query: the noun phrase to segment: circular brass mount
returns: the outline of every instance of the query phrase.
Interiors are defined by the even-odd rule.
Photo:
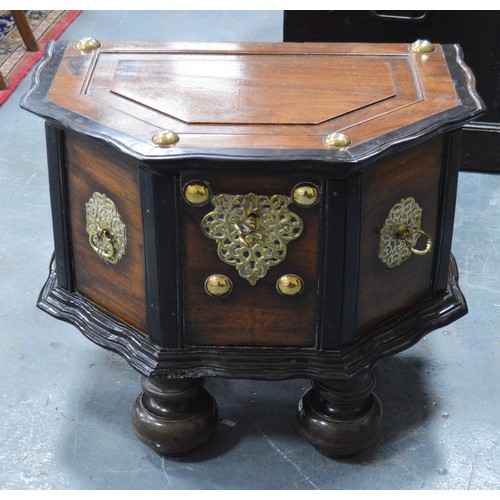
[[[185,185],[184,190],[184,197],[187,202],[192,205],[197,206],[202,206],[208,203],[211,199],[211,192],[210,188],[206,183],[199,181],[194,181]]]
[[[79,50],[83,52],[89,52],[97,49],[101,47],[101,43],[97,40],[93,38],[89,37],[85,37],[77,42],[75,45],[75,49]]]
[[[205,284],[205,289],[208,294],[214,297],[222,297],[228,295],[232,291],[233,285],[231,280],[227,276],[220,274],[213,274],[206,279]]]
[[[304,207],[308,207],[312,206],[318,202],[319,196],[319,190],[314,185],[310,184],[300,184],[295,187],[292,191],[292,197],[295,203],[299,206]]]
[[[341,132],[330,133],[324,140],[324,143],[327,147],[341,149],[346,148],[350,146],[352,142],[349,136]]]
[[[159,131],[152,136],[152,142],[158,146],[163,147],[171,147],[179,141],[179,136],[175,133],[169,130],[162,130],[164,131]]]
[[[299,276],[292,274],[287,274],[282,276],[277,280],[276,287],[278,291],[281,295],[288,296],[294,296],[298,295],[302,292],[304,288],[304,284],[303,280]]]
[[[417,40],[410,46],[410,50],[415,53],[423,54],[427,54],[431,53],[435,51],[435,47],[434,46],[430,41],[426,40],[419,40],[421,39]]]

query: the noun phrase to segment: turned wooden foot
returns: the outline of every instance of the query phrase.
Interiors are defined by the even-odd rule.
[[[179,456],[187,453],[198,447],[208,440],[216,428],[218,415],[216,402],[207,390],[203,388],[203,378],[190,379],[142,378],[143,393],[139,395],[132,409],[132,422],[136,433],[140,440],[161,454]]]
[[[299,404],[298,415],[298,423],[301,434],[321,453],[329,457],[336,458],[346,457],[359,453],[373,444],[377,439],[381,424],[382,412],[380,403],[373,391],[375,379],[371,372],[349,381],[312,381],[312,387],[302,398]]]

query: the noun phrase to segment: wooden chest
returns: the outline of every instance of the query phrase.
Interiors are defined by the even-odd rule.
[[[143,376],[143,392],[134,406],[133,419],[137,435],[160,453],[180,454],[206,441],[217,421],[217,406],[202,384],[204,376],[270,379],[309,377],[314,384],[299,403],[298,420],[302,434],[327,456],[345,456],[361,450],[373,442],[380,426],[381,408],[373,390],[372,366],[378,359],[409,347],[430,331],[465,315],[466,305],[457,283],[457,270],[450,252],[462,125],[484,110],[458,46],[417,44],[188,44],[99,42],[88,40],[51,43],[21,106],[45,118],[56,258],[38,304],[43,310],[78,327],[91,341],[122,354]]]

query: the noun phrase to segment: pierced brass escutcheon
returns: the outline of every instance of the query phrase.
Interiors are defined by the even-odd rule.
[[[270,267],[280,264],[285,258],[287,254],[287,244],[291,241],[296,239],[303,233],[303,223],[300,217],[287,209],[292,202],[292,198],[284,195],[277,195],[267,196],[250,193],[245,195],[220,194],[212,198],[213,210],[204,216],[201,223],[201,228],[205,236],[217,242],[217,250],[219,258],[224,262],[236,268],[240,276],[248,281],[251,285],[255,285],[259,279],[265,277]]]
[[[126,226],[122,221],[117,209],[115,203],[104,194],[95,192],[86,204],[86,230],[89,237],[89,243],[91,247],[101,259],[112,264],[117,264],[125,254],[127,241],[126,234]]]
[[[391,209],[380,233],[378,258],[390,268],[398,267],[413,254],[422,256],[427,254],[431,251],[432,245],[432,238],[428,233],[421,229],[422,208],[417,203],[414,198],[408,197],[395,204]],[[421,235],[424,239],[424,245],[422,249],[416,248]]]

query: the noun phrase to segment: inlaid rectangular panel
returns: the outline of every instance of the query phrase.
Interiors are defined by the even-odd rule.
[[[355,147],[427,119],[439,121],[439,114],[460,106],[460,100],[450,78],[442,48],[437,45],[434,53],[424,56],[410,52],[408,44],[191,44],[141,43],[141,48],[132,43],[107,42],[94,54],[82,53],[69,46],[48,95],[51,102],[77,113],[84,109],[87,116],[101,124],[133,138],[132,148],[144,155],[174,155],[178,149],[157,151],[151,144],[151,138],[158,129],[172,130],[180,136],[179,148],[206,150],[289,148],[325,151],[324,139],[329,133],[341,130],[350,136]]]

